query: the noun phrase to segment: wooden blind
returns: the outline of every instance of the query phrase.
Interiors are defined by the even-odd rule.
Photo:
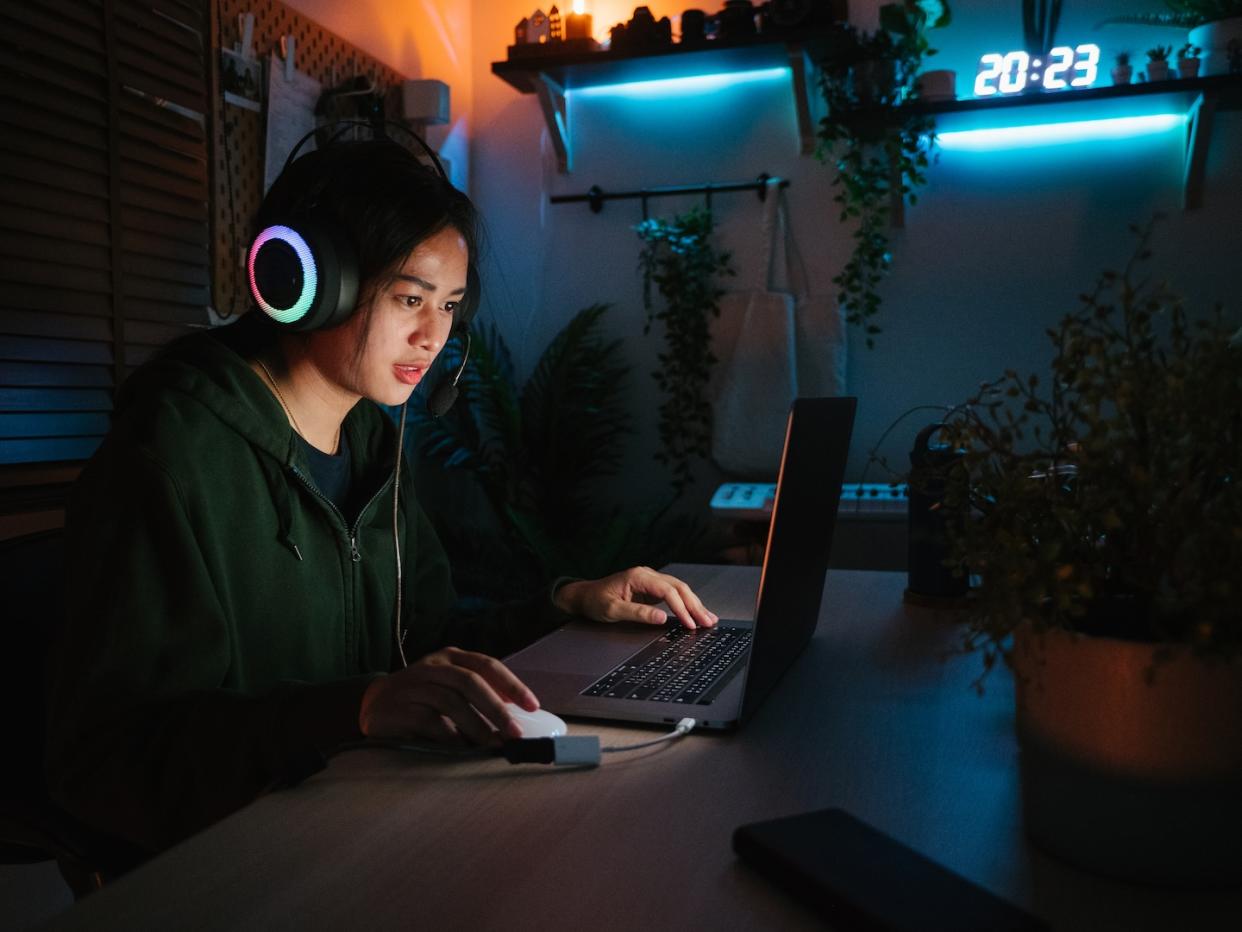
[[[208,208],[208,8],[201,0],[0,0],[0,464],[64,462],[89,458],[108,429],[115,389],[132,369],[170,339],[206,323],[210,292]]]

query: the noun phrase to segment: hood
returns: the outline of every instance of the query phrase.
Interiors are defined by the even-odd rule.
[[[262,378],[249,367],[248,360],[273,344],[274,334],[258,313],[252,312],[225,326],[183,337],[168,345],[126,379],[117,394],[115,409],[116,417],[146,400],[170,392],[184,394],[203,406],[253,446],[264,451],[282,465],[297,464],[307,469],[282,406]],[[356,468],[367,462],[380,476],[391,470],[396,427],[377,405],[362,401],[351,410],[344,423]],[[355,476],[363,479],[364,473],[356,469]]]

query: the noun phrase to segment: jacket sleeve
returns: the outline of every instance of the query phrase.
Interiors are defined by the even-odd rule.
[[[258,695],[224,688],[232,650],[228,622],[175,480],[151,457],[132,450],[110,471],[107,488],[83,480],[75,492],[67,523],[66,619],[49,659],[47,776],[52,799],[88,825],[156,852],[206,826],[269,790],[322,767],[322,754],[340,742],[359,737],[357,714],[369,676],[318,684],[289,682]]]

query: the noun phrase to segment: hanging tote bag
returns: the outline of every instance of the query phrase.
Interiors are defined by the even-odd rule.
[[[844,387],[844,331],[840,315],[831,296],[807,296],[805,271],[794,244],[778,179],[771,179],[763,205],[762,260],[759,266],[761,278],[748,290],[726,293],[720,301],[720,314],[713,327],[712,351],[717,360],[707,391],[713,407],[712,459],[724,472],[743,479],[774,481],[779,465],[789,407],[794,397],[842,394]],[[778,242],[782,247],[785,288],[779,290],[773,280],[773,260]]]

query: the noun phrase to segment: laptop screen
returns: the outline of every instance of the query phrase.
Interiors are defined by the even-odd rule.
[[[857,402],[853,397],[799,398],[791,404],[760,583],[741,719],[745,722],[808,643],[817,624]]]

